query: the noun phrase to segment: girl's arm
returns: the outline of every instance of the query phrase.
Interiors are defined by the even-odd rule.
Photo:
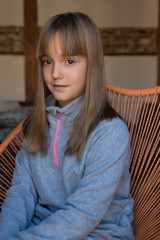
[[[34,212],[34,208],[35,204],[37,198],[36,193],[31,177],[30,169],[28,165],[28,162],[24,160],[22,152],[24,151],[22,149],[18,154],[15,160],[16,161],[16,165],[12,182],[12,184],[11,188],[7,191],[7,195],[2,207],[2,212],[0,215],[0,239],[2,240],[6,240],[13,236],[15,236],[17,233],[26,229],[30,222]]]
[[[115,125],[108,129],[104,123],[96,133],[92,141],[92,145],[86,157],[86,165],[83,177],[79,180],[79,185],[75,192],[70,196],[69,196],[63,209],[57,211],[52,215],[49,216],[38,225],[29,228],[22,232],[18,233],[16,237],[9,239],[12,240],[26,240],[30,239],[39,240],[55,240],[59,239],[68,240],[70,239],[75,240],[79,240],[84,238],[92,232],[101,221],[107,212],[114,197],[116,191],[120,191],[120,187],[123,194],[121,199],[126,198],[128,213],[124,213],[129,216],[132,211],[132,200],[130,200],[129,191],[129,168],[130,146],[129,134],[127,128],[122,124],[119,126]],[[128,239],[128,230],[121,228],[121,234],[123,234],[124,239]],[[120,184],[121,178],[126,178],[126,185],[124,191]],[[119,207],[117,204],[117,210]]]

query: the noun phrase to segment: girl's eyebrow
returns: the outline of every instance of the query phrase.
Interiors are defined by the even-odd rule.
[[[65,58],[73,58],[71,57],[75,58],[73,57],[79,57],[76,55],[62,54],[61,53],[60,57]],[[52,57],[46,54],[44,54],[38,57],[42,60],[44,58],[52,58]]]
[[[65,54],[61,54],[62,57],[75,57],[77,55]]]
[[[42,55],[38,57],[41,59],[49,56],[46,55]]]

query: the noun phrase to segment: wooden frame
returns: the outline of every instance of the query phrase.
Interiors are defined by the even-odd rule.
[[[37,69],[36,60],[36,48],[38,39],[38,35],[37,16],[37,1],[35,0],[24,0],[24,20],[25,24],[24,29],[24,38],[25,66],[25,75],[26,95],[26,101],[28,102],[32,102],[34,98],[36,86],[36,67]]]

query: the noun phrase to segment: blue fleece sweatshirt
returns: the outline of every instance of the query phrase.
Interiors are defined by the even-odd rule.
[[[55,106],[55,99],[49,98],[46,109],[49,124],[48,131],[48,140],[49,148],[46,156],[43,156],[39,153],[34,156],[30,155],[22,148],[16,158],[16,165],[11,188],[7,191],[7,196],[2,208],[2,212],[0,216],[0,240],[85,240],[90,239],[95,240],[102,239],[115,240],[119,239],[130,240],[134,239],[132,225],[133,211],[132,213],[133,201],[129,193],[130,179],[129,171],[130,155],[130,139],[128,130],[124,122],[118,118],[111,120],[103,120],[95,129],[90,136],[88,140],[80,163],[77,162],[75,155],[69,156],[64,154],[66,147],[69,134],[70,134],[73,122],[79,111],[84,97],[80,97],[61,109]]]

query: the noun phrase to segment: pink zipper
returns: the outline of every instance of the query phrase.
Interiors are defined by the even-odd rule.
[[[56,149],[57,138],[59,133],[61,122],[60,115],[58,112],[56,115],[58,119],[58,124],[56,133],[54,139],[53,147],[54,161],[55,166],[58,166],[57,152]]]

